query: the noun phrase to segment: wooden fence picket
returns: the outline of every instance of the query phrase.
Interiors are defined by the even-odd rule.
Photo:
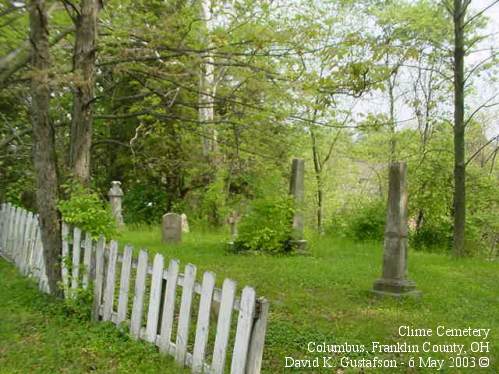
[[[148,264],[148,255],[146,251],[141,250],[139,254],[136,276],[135,285],[135,289],[134,298],[131,317],[130,332],[132,336],[137,339],[140,338],[140,334],[142,325],[143,306],[144,295],[146,283],[147,270]]]
[[[206,347],[208,340],[210,315],[211,307],[215,285],[215,274],[211,272],[204,272],[201,290],[201,295],[196,331],[192,362],[192,369],[193,373],[202,373],[204,367]]]
[[[241,306],[239,314],[236,332],[236,336],[232,358],[231,369],[231,374],[244,374],[245,370],[247,357],[253,322],[256,299],[256,294],[254,289],[250,287],[245,287],[242,292],[241,301]]]
[[[163,311],[161,319],[161,328],[159,342],[159,350],[164,353],[170,352],[170,345],[173,326],[177,282],[179,273],[179,262],[176,260],[171,260],[168,268],[166,289],[164,297]]]
[[[18,263],[18,254],[17,249],[19,241],[19,233],[21,217],[21,208],[16,208],[16,215],[14,223],[14,238],[11,249],[12,251],[12,257],[17,266]]]
[[[132,264],[132,260],[133,248],[127,244],[124,249],[122,263],[120,283],[118,303],[117,316],[116,324],[119,324],[125,321],[128,308],[129,288],[131,274]]]
[[[95,321],[99,319],[100,305],[101,307],[103,289],[104,277],[104,257],[105,239],[102,235],[98,241],[96,246],[95,259],[96,264],[95,267],[94,295],[92,313],[92,317]]]
[[[193,264],[188,264],[185,269],[183,284],[183,290],[181,299],[181,303],[179,315],[178,328],[176,341],[175,358],[176,362],[184,366],[187,351],[187,347],[191,314],[191,309],[196,273],[196,268]]]
[[[164,260],[162,254],[156,254],[154,258],[153,264],[151,284],[149,303],[146,326],[146,333],[145,340],[155,344],[157,335],[159,314],[161,301],[161,292],[163,280],[163,272]]]
[[[266,330],[269,311],[269,302],[263,298],[258,299],[258,313],[252,331],[252,336],[248,354],[248,358],[246,368],[246,374],[259,374],[261,370]]]
[[[88,232],[85,234],[84,247],[83,270],[82,281],[82,285],[83,289],[87,289],[89,284],[89,280],[92,276],[92,249],[93,241],[91,236]]]
[[[29,211],[26,216],[26,222],[24,230],[23,242],[22,246],[21,255],[21,266],[20,270],[23,275],[27,275],[29,271],[28,264],[28,260],[29,252],[28,254],[29,246],[30,236],[33,218],[33,214]]]
[[[36,245],[37,241],[36,241],[38,233],[39,228],[38,227],[39,223],[38,222],[38,216],[36,213],[33,217],[33,223],[31,235],[29,254],[28,265],[29,263],[29,271],[33,276],[37,276],[35,274],[35,261],[34,261],[38,253],[37,254]]]
[[[67,265],[69,258],[69,227],[66,223],[62,223],[62,251],[61,270],[61,274],[64,293],[65,297],[69,297],[69,271]]]
[[[103,318],[101,318],[105,321],[110,321],[112,317],[113,306],[114,302],[115,280],[117,258],[118,252],[118,243],[113,240],[110,244],[110,248],[108,260],[108,264],[105,284],[104,297]]]
[[[235,298],[236,284],[235,282],[229,279],[225,279],[223,285],[218,321],[212,362],[211,368],[213,374],[221,374],[224,372],[227,348],[230,330],[232,312]]]
[[[79,285],[78,283],[79,277],[80,266],[81,248],[81,231],[78,227],[74,227],[73,232],[72,260],[72,269],[71,286],[72,292],[76,291]]]

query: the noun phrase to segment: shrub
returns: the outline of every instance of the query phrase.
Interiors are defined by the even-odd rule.
[[[437,224],[431,222],[423,225],[421,228],[410,235],[411,244],[414,248],[419,250],[442,251],[448,250],[451,246],[452,242],[452,226],[449,218],[446,222],[442,221]]]
[[[289,252],[291,248],[290,241],[292,230],[291,224],[294,211],[293,201],[291,197],[286,196],[277,198],[262,198],[253,200],[250,206],[248,214],[243,217],[240,224],[238,237],[234,244],[235,251],[243,251],[248,250],[275,253]]]
[[[98,195],[94,192],[79,185],[65,186],[64,187],[69,195],[69,199],[59,201],[58,207],[62,214],[64,221],[70,224],[78,227],[96,237],[103,234],[107,239],[117,235],[117,228],[116,223],[109,206],[101,201]]]
[[[352,239],[361,240],[382,240],[384,235],[384,230],[386,219],[386,202],[380,198],[372,200],[364,199],[360,201],[351,202],[348,206],[332,215],[330,225],[327,229],[331,234]]]

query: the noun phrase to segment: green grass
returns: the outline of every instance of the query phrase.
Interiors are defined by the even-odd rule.
[[[0,258],[0,373],[142,373],[180,373],[185,371],[176,367],[172,359],[161,356],[155,348],[145,343],[132,341],[125,335],[119,332],[114,325],[83,321],[68,313],[63,303],[38,292],[35,284],[31,280],[20,277],[14,267]]]
[[[381,272],[382,246],[377,243],[354,243],[327,237],[310,239],[310,255],[300,256],[237,255],[226,252],[227,235],[222,233],[194,232],[184,236],[184,243],[177,245],[161,245],[159,227],[124,231],[120,239],[121,248],[126,242],[134,245],[136,252],[141,248],[164,254],[166,261],[177,257],[183,264],[192,263],[198,267],[198,281],[203,271],[210,270],[217,274],[217,287],[227,277],[237,281],[239,290],[246,285],[255,286],[258,296],[265,296],[272,304],[266,340],[263,367],[263,373],[302,372],[310,373],[329,372],[360,372],[354,369],[336,371],[332,369],[285,369],[285,356],[314,359],[323,355],[307,352],[307,343],[312,342],[363,344],[370,347],[371,342],[421,344],[426,341],[436,344],[455,343],[468,345],[477,338],[416,337],[404,338],[397,336],[400,325],[436,329],[440,324],[452,328],[488,328],[492,330],[489,339],[491,352],[475,356],[488,356],[492,361],[487,369],[464,369],[448,368],[450,354],[434,353],[432,357],[447,360],[443,373],[499,373],[499,263],[469,258],[456,260],[444,255],[410,251],[409,260],[409,275],[424,294],[420,300],[411,299],[397,300],[373,297],[369,291]],[[65,310],[60,303],[38,293],[32,283],[16,275],[12,267],[0,261],[0,373],[102,372],[175,373],[181,372],[170,359],[161,357],[154,348],[144,343],[133,342],[110,325],[89,323],[64,314]],[[429,353],[411,354],[385,353],[376,356],[407,362],[410,356],[429,357]],[[429,369],[399,367],[395,370],[377,369],[364,372],[436,372]],[[349,356],[374,357],[366,353]]]
[[[410,251],[409,260],[409,276],[423,293],[421,300],[408,299],[398,300],[373,297],[369,291],[381,272],[382,245],[377,243],[357,243],[329,238],[311,238],[309,256],[235,255],[225,251],[226,234],[193,232],[184,236],[184,243],[177,245],[161,245],[159,228],[124,231],[119,242],[133,244],[136,249],[143,248],[164,254],[167,260],[178,258],[183,264],[192,263],[198,266],[198,280],[202,271],[211,270],[217,274],[217,287],[226,277],[236,280],[241,288],[246,285],[255,286],[258,295],[270,299],[271,309],[263,365],[267,373],[290,371],[283,369],[286,356],[315,358],[317,354],[306,352],[309,341],[332,343],[358,343],[370,346],[372,341],[387,343],[403,342],[421,344],[426,341],[437,344],[449,343],[468,344],[478,339],[468,338],[424,337],[402,338],[398,336],[398,326],[407,325],[417,328],[430,328],[434,330],[440,325],[452,328],[491,328],[489,339],[492,351],[487,354],[492,360],[489,368],[479,372],[499,373],[497,358],[499,351],[499,263],[469,258],[457,260],[444,255]],[[401,358],[407,361],[410,356],[429,357],[429,353],[415,354],[379,354],[383,358]],[[479,369],[467,370],[446,368],[444,372],[475,372]],[[431,357],[448,359],[450,355],[434,353]],[[407,372],[407,368],[400,368],[399,372]],[[318,368],[306,372],[321,372]]]

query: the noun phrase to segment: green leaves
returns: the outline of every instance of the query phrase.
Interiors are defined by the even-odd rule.
[[[114,238],[117,234],[117,229],[115,221],[109,207],[104,205],[96,193],[78,185],[74,185],[70,187],[66,186],[70,197],[66,200],[59,201],[58,207],[62,214],[63,220],[69,224],[78,227],[84,231],[90,233],[95,238],[103,234],[107,238]]]
[[[239,235],[234,244],[235,251],[243,251],[247,250],[271,253],[279,253],[288,252],[290,249],[289,241],[291,237],[291,224],[294,211],[293,201],[289,196],[278,198],[263,198],[254,200],[251,204],[249,212],[241,221],[239,231]]]

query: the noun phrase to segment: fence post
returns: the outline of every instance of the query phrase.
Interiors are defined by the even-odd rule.
[[[246,369],[246,374],[256,374],[260,373],[262,362],[265,339],[268,315],[269,313],[269,302],[264,298],[259,298],[256,303],[257,308],[251,336],[248,358]]]

